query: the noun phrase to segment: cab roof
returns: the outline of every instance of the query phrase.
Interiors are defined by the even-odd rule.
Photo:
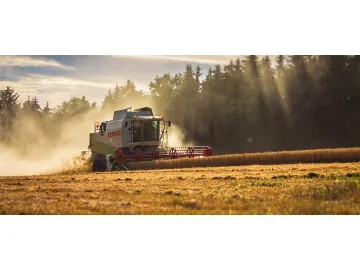
[[[124,109],[115,111],[113,116],[113,120],[130,119],[132,119],[135,114],[137,116],[135,117],[146,116],[154,116],[151,108],[147,107],[140,108],[133,111],[131,111],[131,108],[132,107]]]
[[[136,116],[136,119],[151,120],[158,121],[156,120],[161,120],[164,119],[160,116]]]

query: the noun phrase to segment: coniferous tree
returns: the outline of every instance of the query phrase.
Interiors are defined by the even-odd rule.
[[[12,122],[15,118],[17,114],[20,107],[19,98],[19,94],[15,92],[15,90],[10,88],[10,86],[7,86],[5,90],[0,90],[0,127],[1,131],[0,132],[0,136],[3,140],[7,140],[9,135],[9,134],[5,132],[9,130],[12,128]]]
[[[107,110],[113,110],[114,108],[115,103],[114,100],[114,95],[110,88],[105,96],[101,109],[104,111]]]
[[[44,108],[43,108],[42,112],[45,118],[49,118],[51,116],[52,110],[50,107],[50,105],[48,101],[47,101]]]

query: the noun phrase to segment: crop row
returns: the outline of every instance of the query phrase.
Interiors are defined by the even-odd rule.
[[[161,160],[138,162],[132,162],[127,165],[129,169],[163,169],[176,168],[199,167],[235,166],[246,165],[259,165],[282,164],[305,163],[322,163],[345,162],[360,162],[360,148],[338,148],[336,149],[325,149],[305,150],[291,151],[271,152],[253,153],[239,154],[223,155],[199,158],[188,158]]]

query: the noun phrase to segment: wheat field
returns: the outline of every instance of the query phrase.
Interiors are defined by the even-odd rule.
[[[145,214],[285,214],[360,214],[360,162],[349,163],[265,165],[257,165],[222,167],[207,167],[155,170],[147,170],[120,172],[94,173],[70,173],[47,175],[13,177],[0,177],[0,214]]]

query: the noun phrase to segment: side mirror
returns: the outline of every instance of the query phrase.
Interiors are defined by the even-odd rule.
[[[168,121],[168,127],[171,127],[171,121]]]

